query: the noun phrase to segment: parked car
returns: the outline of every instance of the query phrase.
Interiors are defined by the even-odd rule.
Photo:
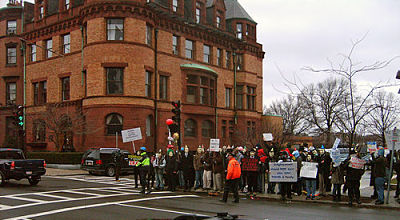
[[[88,171],[91,175],[98,174],[104,174],[111,177],[115,176],[116,170],[116,165],[113,160],[113,153],[120,149],[116,148],[99,148],[97,149],[90,149],[84,153],[81,162],[81,169]],[[132,163],[129,163],[130,159],[129,158],[130,152],[125,150],[120,150],[123,155],[123,162],[121,166],[121,174],[133,173],[134,166],[132,166]]]
[[[19,180],[27,178],[31,185],[36,185],[40,182],[41,178],[46,172],[46,164],[45,160],[41,159],[31,159],[27,160],[24,155],[22,150],[18,149],[6,148],[0,148],[0,185],[2,186],[11,179]]]

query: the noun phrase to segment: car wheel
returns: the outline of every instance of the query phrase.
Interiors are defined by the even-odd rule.
[[[40,178],[28,178],[28,180],[30,184],[30,185],[34,186],[38,184],[40,182]]]
[[[106,175],[110,177],[113,177],[115,175],[116,171],[114,166],[109,166],[106,170]]]
[[[5,176],[1,170],[0,172],[0,186],[4,186],[6,182]]]

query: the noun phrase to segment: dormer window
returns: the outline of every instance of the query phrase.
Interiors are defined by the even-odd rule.
[[[177,12],[178,8],[178,0],[173,0],[172,3],[172,8],[173,12]]]
[[[243,25],[241,23],[237,23],[236,26],[236,35],[238,39],[242,39],[243,37],[243,31],[242,33],[243,29]]]

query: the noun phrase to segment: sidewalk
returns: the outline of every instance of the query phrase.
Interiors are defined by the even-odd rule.
[[[354,202],[353,207],[365,208],[376,209],[389,209],[400,210],[400,205],[394,197],[395,191],[390,190],[389,204],[375,205],[375,200],[370,198],[373,191],[373,187],[367,186],[362,184],[360,191],[362,204],[359,205]],[[342,202],[333,202],[331,196],[329,195],[325,197],[320,197],[315,200],[306,200],[306,195],[297,196],[293,195],[292,200],[285,201],[285,203],[306,203],[321,204],[339,206],[348,206],[348,198],[346,193],[342,197]],[[47,167],[46,170],[46,176],[58,176],[81,175],[85,175],[89,172],[81,170],[76,166],[54,165],[54,164]],[[280,195],[276,194],[270,194],[258,193],[254,200],[264,199],[262,200],[277,201],[281,201]],[[192,189],[192,193],[204,194],[208,194],[208,192],[204,190],[199,190],[193,191]],[[244,193],[239,193],[241,199],[252,199]],[[132,176],[127,176],[127,178],[132,178]],[[385,191],[385,197],[387,192]],[[367,178],[363,178],[364,180]]]

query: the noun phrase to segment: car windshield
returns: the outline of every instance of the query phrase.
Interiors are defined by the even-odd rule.
[[[96,150],[89,152],[86,157],[87,158],[99,159],[100,158],[100,154],[99,150]]]
[[[21,152],[17,151],[3,151],[1,152],[0,153],[0,159],[24,159],[24,158]]]

